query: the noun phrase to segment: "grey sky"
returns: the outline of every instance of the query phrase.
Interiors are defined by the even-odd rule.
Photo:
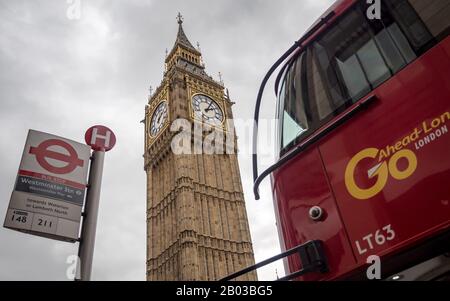
[[[190,1],[134,0],[81,0],[81,19],[72,21],[66,16],[70,1],[52,0],[0,0],[0,163],[0,221],[2,225],[11,193],[28,129],[35,129],[82,142],[85,130],[95,124],[104,124],[116,132],[118,144],[106,157],[93,275],[95,280],[145,280],[146,229],[145,220],[145,174],[143,168],[143,127],[139,122],[143,117],[149,85],[156,87],[161,82],[166,48],[171,49],[176,38],[177,26],[175,18],[179,10],[183,15],[185,32],[192,43],[200,42],[207,72],[216,78],[219,70],[234,102],[235,119],[252,119],[256,93],[262,78],[269,67],[331,4],[333,0],[238,0]],[[0,280],[66,280],[67,256],[77,253],[77,245],[53,241],[0,228]],[[256,262],[280,253],[269,183],[267,179],[261,188],[262,200],[255,201],[252,194],[251,163],[250,154],[244,152],[239,156]],[[267,90],[262,118],[272,118],[274,114],[273,89],[270,85]],[[259,271],[260,279],[269,280],[275,278],[275,268],[282,274],[282,262]],[[243,129],[237,128],[240,149],[248,149],[249,140]],[[266,137],[261,136],[263,145],[271,144]]]

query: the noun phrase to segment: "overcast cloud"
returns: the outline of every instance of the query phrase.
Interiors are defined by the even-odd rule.
[[[94,280],[145,280],[146,228],[145,173],[143,169],[143,127],[140,122],[143,118],[149,85],[158,86],[162,77],[166,48],[171,49],[175,41],[177,30],[176,16],[179,10],[183,15],[185,32],[192,43],[199,41],[208,73],[214,77],[220,72],[234,102],[235,119],[251,119],[253,114],[255,98],[262,77],[271,65],[331,4],[333,0],[215,0],[211,1],[191,0],[187,1],[139,0],[81,0],[81,19],[72,21],[67,15],[70,1],[52,0],[0,0],[0,207],[0,221],[2,225],[13,187],[28,129],[39,130],[82,142],[85,130],[96,124],[103,124],[115,131],[118,141],[116,148],[106,155],[93,273]],[[67,257],[77,253],[77,245],[53,241],[0,228],[0,280],[66,280]],[[256,262],[280,253],[269,182],[267,179],[261,189],[262,200],[255,201],[252,194],[251,161],[249,152],[243,152],[239,157]],[[272,118],[274,114],[273,88],[268,86],[261,118]],[[284,268],[280,262],[258,272],[261,280],[275,279],[275,268],[281,276]],[[243,129],[237,128],[240,149],[248,149],[250,142]],[[272,143],[264,134],[261,139],[266,148]],[[273,160],[270,155],[263,164],[267,165]]]

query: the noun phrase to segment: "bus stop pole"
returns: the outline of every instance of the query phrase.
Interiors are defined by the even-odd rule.
[[[89,177],[87,194],[80,240],[79,247],[77,270],[77,275],[81,277],[75,280],[82,281],[90,281],[91,275],[95,241],[100,196],[103,168],[104,163],[105,151],[93,151]]]

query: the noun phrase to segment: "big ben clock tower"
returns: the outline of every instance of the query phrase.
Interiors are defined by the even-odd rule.
[[[229,127],[233,119],[231,99],[225,95],[223,84],[215,81],[205,71],[200,50],[193,47],[186,36],[182,27],[183,19],[179,13],[178,18],[179,27],[175,45],[165,59],[166,69],[161,84],[150,97],[145,112],[145,169],[147,176],[147,280],[175,280],[192,281],[217,280],[232,273],[254,264],[254,257],[236,151],[207,153],[203,152],[182,153],[174,152],[172,143],[175,137],[180,134],[178,129],[174,130],[173,124],[182,119],[194,129],[198,125],[220,133],[225,139],[226,148],[230,150],[230,140],[234,151],[236,142],[233,129]],[[189,134],[194,149],[195,138],[204,138],[207,134],[201,130],[200,134]],[[256,280],[256,272],[242,276],[239,280]]]

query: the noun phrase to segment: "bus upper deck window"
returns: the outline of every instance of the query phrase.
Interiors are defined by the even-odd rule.
[[[446,0],[409,0],[409,2],[414,9],[417,13],[432,35],[439,40],[444,38],[449,35],[450,29],[450,1]],[[396,0],[392,0],[394,3],[402,1]],[[401,13],[401,6],[399,9],[399,13]],[[425,37],[426,42],[427,37]]]
[[[381,19],[367,20],[365,1],[359,1],[337,20],[296,58],[291,63],[284,75],[282,90],[279,96],[279,144],[284,152],[350,106],[365,96],[425,52],[436,41],[419,16],[416,10],[426,17],[424,6],[415,0],[384,0],[382,4]],[[445,11],[450,10],[450,5],[446,5],[441,0],[430,0],[434,7],[440,7]],[[432,27],[441,31],[448,27],[448,21],[441,20],[438,26]],[[410,2],[416,3],[414,9]],[[433,26],[429,20],[429,27]]]
[[[341,82],[343,88],[338,91],[344,94],[338,96],[335,92],[333,101],[334,109],[338,108],[348,101],[356,101],[368,93],[371,89],[391,76],[391,71],[372,34],[362,12],[358,9],[354,9],[349,13],[332,29],[317,41],[314,48],[324,71],[325,82]]]
[[[315,42],[312,47],[316,60],[320,67],[323,80],[331,97],[332,112],[336,114],[342,109],[362,98],[416,58],[420,47],[424,47],[425,43],[430,40],[431,36],[411,6],[404,0],[391,0],[383,2],[381,20],[367,20],[365,13],[365,7],[363,2],[357,5],[346,14]],[[406,13],[397,19],[396,15],[400,8]],[[410,26],[407,31],[403,29]]]
[[[280,116],[282,124],[281,130],[282,132],[281,137],[282,141],[281,144],[283,149],[298,137],[308,130],[308,119],[305,105],[304,76],[304,53],[302,53],[292,64],[286,74],[282,89],[280,93],[280,100],[284,101],[282,116]]]
[[[388,1],[384,1],[390,13],[396,21],[404,34],[415,51],[421,53],[429,47],[429,42],[433,40],[433,36],[425,25],[423,21],[417,13],[417,11],[432,11],[438,9],[443,9],[447,6],[447,13],[449,10],[448,5],[448,1],[436,0],[420,0],[421,4],[417,5],[418,1],[410,0],[390,0]],[[447,26],[449,19],[447,15],[443,19],[447,20]],[[440,15],[435,13],[434,17],[438,17]],[[414,9],[412,5],[413,3],[416,9]],[[434,18],[435,22],[439,18]]]

